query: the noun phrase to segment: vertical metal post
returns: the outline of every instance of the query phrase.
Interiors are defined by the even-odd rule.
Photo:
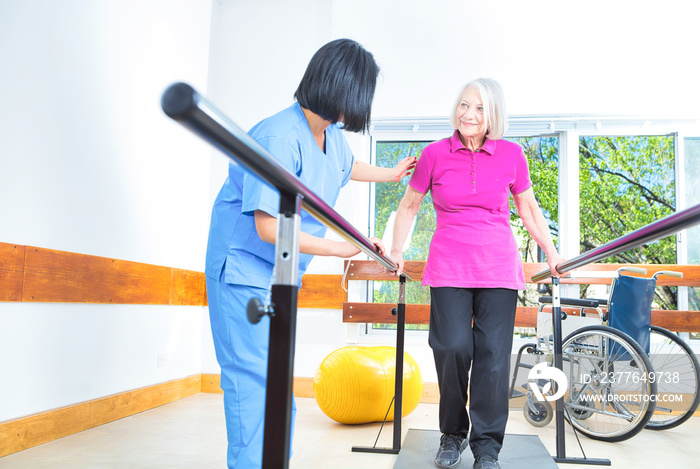
[[[553,333],[554,367],[563,371],[562,348],[562,336],[560,290],[560,279],[554,276],[552,284],[552,297]],[[563,397],[556,400],[555,404],[556,430],[556,458],[565,458],[564,415]]]
[[[405,325],[405,299],[406,277],[400,274],[399,287],[399,298],[397,306],[397,336],[395,378],[395,394],[394,417],[393,448],[398,451],[401,447],[402,402],[404,367],[404,347]]]
[[[568,463],[586,465],[597,465],[610,466],[612,462],[608,459],[566,457],[565,442],[564,407],[563,396],[555,401],[556,445],[556,456],[553,458],[556,463]],[[560,287],[560,281],[559,277],[552,277],[552,292],[553,338],[554,364],[555,368],[563,371],[562,323],[561,323],[562,317]]]
[[[271,288],[271,305],[273,310],[270,320],[270,326],[264,435],[262,469],[286,469],[289,465],[294,354],[295,346],[298,287],[298,271],[300,215],[301,197],[297,194],[281,194],[277,227],[274,282]]]
[[[400,274],[399,281],[399,297],[396,310],[397,322],[396,352],[395,363],[395,394],[393,406],[394,408],[393,443],[391,448],[385,448],[354,446],[352,448],[352,452],[399,454],[401,447],[401,438],[403,380],[404,372],[405,313],[405,288],[407,276]]]

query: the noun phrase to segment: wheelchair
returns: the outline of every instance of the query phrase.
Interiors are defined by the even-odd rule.
[[[564,395],[564,417],[579,432],[593,439],[614,442],[630,439],[644,428],[659,430],[673,428],[688,420],[700,404],[698,389],[700,381],[700,365],[693,351],[679,336],[665,329],[651,325],[651,308],[657,276],[664,275],[683,277],[680,272],[660,271],[650,278],[622,275],[626,272],[646,275],[646,269],[627,267],[616,272],[608,300],[560,298],[561,308],[574,309],[573,313],[562,313],[562,366],[568,387]],[[541,363],[553,364],[552,312],[545,310],[552,301],[551,297],[540,297],[536,342],[523,345],[518,352],[510,388],[510,398],[526,396],[523,412],[527,421],[535,426],[546,426],[553,418],[551,402],[536,395],[536,390],[543,389],[550,397],[560,383],[529,375],[523,391],[514,388],[520,370],[531,370]]]

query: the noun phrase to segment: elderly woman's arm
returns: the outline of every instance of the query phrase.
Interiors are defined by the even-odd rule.
[[[560,256],[553,243],[546,220],[536,200],[532,187],[523,192],[518,194],[514,194],[513,197],[518,213],[526,229],[538,245],[542,248],[546,255],[548,264],[553,276],[558,276],[565,272],[558,272],[556,267],[566,260]]]
[[[403,271],[404,262],[403,257],[403,247],[414,218],[419,210],[424,194],[409,186],[407,186],[406,192],[399,205],[395,219],[392,240],[392,245],[390,253],[390,258],[398,265],[397,276]]]

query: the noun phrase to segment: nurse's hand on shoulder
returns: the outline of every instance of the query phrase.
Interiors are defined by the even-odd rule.
[[[370,182],[397,182],[406,176],[410,175],[416,164],[416,157],[406,157],[400,161],[394,168],[384,167],[380,167],[372,165],[356,160],[353,165],[351,175],[351,179],[355,181]]]
[[[393,169],[394,173],[392,180],[393,182],[397,182],[407,176],[410,176],[413,169],[415,168],[417,159],[416,157],[406,157],[400,161]]]

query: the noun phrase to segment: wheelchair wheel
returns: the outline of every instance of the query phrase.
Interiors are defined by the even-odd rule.
[[[679,337],[675,333],[659,327],[651,326],[650,346],[649,357],[654,370],[652,377],[657,382],[657,397],[655,410],[652,417],[646,425],[647,429],[661,430],[673,428],[687,421],[694,413],[700,403],[700,395],[698,391],[700,380],[700,363],[690,347]]]
[[[553,417],[553,409],[551,405],[548,401],[535,401],[537,402],[527,401],[523,407],[523,413],[527,422],[536,427],[543,427],[549,424]],[[535,411],[530,407],[534,407]]]
[[[566,417],[577,430],[593,439],[612,442],[622,441],[630,438],[642,430],[653,414],[655,402],[651,396],[656,395],[656,383],[647,378],[653,370],[649,359],[637,342],[628,335],[618,330],[605,326],[587,326],[572,333],[565,339],[562,347],[564,370],[569,380],[568,396],[565,396]]]

